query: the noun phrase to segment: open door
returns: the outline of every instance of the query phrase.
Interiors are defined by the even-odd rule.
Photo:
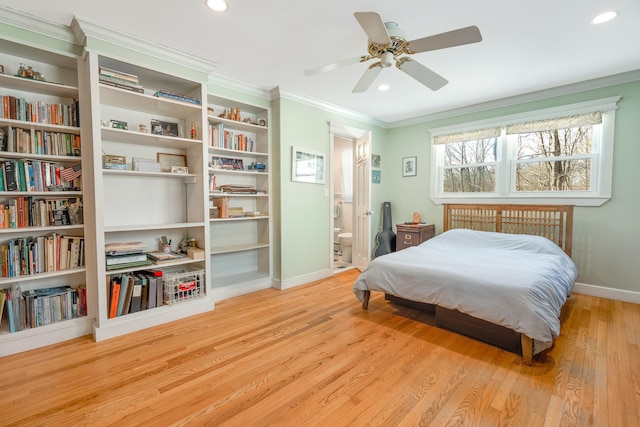
[[[372,252],[371,245],[371,218],[372,212],[370,206],[371,163],[370,132],[366,132],[365,134],[354,140],[354,186],[353,197],[354,227],[352,252],[353,260],[353,266],[361,271],[368,266]]]

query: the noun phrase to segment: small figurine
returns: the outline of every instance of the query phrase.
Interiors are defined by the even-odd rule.
[[[419,224],[421,221],[421,217],[419,212],[417,211],[416,210],[413,214],[413,224]]]
[[[142,133],[147,133],[147,126],[144,124],[140,124],[139,127],[139,131]]]
[[[240,108],[236,108],[235,113],[235,119],[236,121],[240,121],[241,119]]]
[[[225,118],[227,115],[227,110],[225,109],[222,113],[218,115],[218,117],[223,118]]]
[[[192,122],[190,133],[190,137],[195,140],[197,135],[196,129],[195,126],[195,122]]]

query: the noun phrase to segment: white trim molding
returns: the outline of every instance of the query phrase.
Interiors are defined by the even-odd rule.
[[[576,283],[573,290],[576,293],[608,299],[636,304],[640,304],[640,292],[617,289],[580,283]]]
[[[217,63],[203,58],[187,54],[169,47],[149,41],[139,39],[131,35],[120,32],[114,29],[78,16],[74,16],[71,25],[71,29],[75,35],[77,42],[85,46],[86,36],[117,45],[121,47],[164,60],[205,73],[210,73],[218,67]]]

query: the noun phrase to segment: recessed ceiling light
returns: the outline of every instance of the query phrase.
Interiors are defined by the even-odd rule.
[[[593,24],[599,24],[607,22],[613,19],[617,16],[618,12],[614,11],[609,11],[598,15],[592,21]]]
[[[228,6],[225,0],[205,0],[205,4],[211,9],[215,11],[220,12],[226,11]]]
[[[377,89],[380,91],[385,91],[389,89],[389,85],[385,84],[382,84],[377,87]]]

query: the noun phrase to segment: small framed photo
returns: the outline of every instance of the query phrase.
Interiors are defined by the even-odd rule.
[[[381,160],[381,156],[376,154],[372,154],[371,159],[371,166],[374,168],[380,168]]]
[[[178,130],[178,124],[176,123],[166,122],[158,120],[152,119],[151,122],[151,133],[157,135],[169,136],[174,137],[179,137]]]
[[[413,156],[415,157],[406,157],[402,159],[402,176],[405,177],[412,176],[416,176],[417,174],[417,157]]]
[[[187,163],[186,156],[181,154],[161,153],[157,153],[157,161],[160,165],[160,172],[172,172],[172,167],[178,167],[187,168]]]

